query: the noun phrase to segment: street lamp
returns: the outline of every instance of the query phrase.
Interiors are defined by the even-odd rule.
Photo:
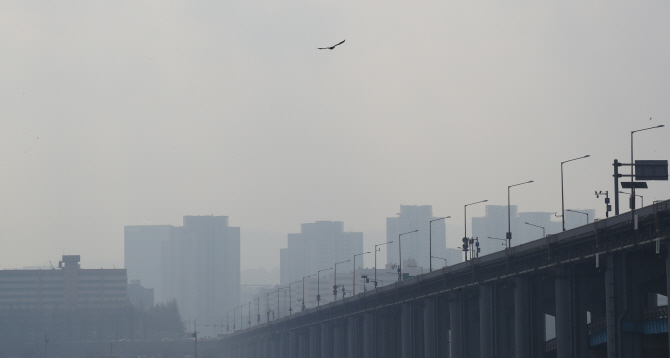
[[[432,220],[429,221],[429,272],[432,272],[432,226],[432,222],[440,220],[443,220],[447,218],[451,218],[448,216],[446,217],[439,218]]]
[[[353,257],[353,267],[352,276],[353,274],[352,283],[352,296],[355,295],[355,287],[356,273],[355,275],[356,265],[355,267],[356,256],[359,256],[370,253],[371,252],[364,252],[366,253],[355,254]]]
[[[507,240],[505,239],[490,237],[487,238],[497,240],[503,241],[502,245],[506,247],[507,249]]]
[[[432,258],[444,260],[445,264],[444,265],[445,268],[447,265],[447,260],[444,258],[433,256],[431,256],[431,260]]]
[[[376,254],[380,249],[376,248],[379,246],[386,245],[394,242],[392,241],[391,241],[384,243],[375,245],[375,281],[374,279],[375,289],[377,286],[377,274],[376,276],[377,271],[376,262],[377,264],[376,258]]]
[[[337,275],[337,265],[340,264],[348,262],[352,261],[351,260],[348,260],[340,262],[334,264],[334,285],[333,287],[334,301],[336,301],[337,295],[337,285],[336,281]]]
[[[260,318],[261,320],[260,311],[260,294],[257,298],[257,327],[260,323]]]
[[[334,268],[329,268],[327,269],[319,270],[317,273],[317,308],[320,304],[320,272],[327,271],[332,269]]]
[[[248,314],[248,328],[251,328],[251,305],[252,301],[249,301]]]
[[[464,205],[464,238],[462,239],[463,243],[463,247],[461,249],[466,253],[465,256],[465,260],[467,261],[468,242],[467,235],[467,206],[473,205],[475,204],[487,202],[489,200],[483,200],[481,201],[480,201]]]
[[[237,331],[236,330],[236,321],[235,312],[237,308],[236,306],[233,310],[233,332]]]
[[[634,194],[636,196],[641,198],[641,206],[644,207],[643,195],[642,197],[642,195]],[[627,194],[631,195],[633,193],[628,193],[623,191],[619,191],[619,193],[623,194]]]
[[[634,170],[633,147],[633,134],[637,132],[658,128],[664,127],[664,125],[658,125],[656,126],[642,129],[633,131],[631,131],[631,164],[630,162],[631,168],[631,194],[630,198],[631,218],[631,222],[635,223],[634,222],[634,218],[635,202],[634,198],[635,194],[635,186],[633,185],[634,177]]]
[[[401,248],[401,236],[407,234],[412,233],[420,231],[418,229],[416,230],[399,234],[399,257],[398,276],[398,281],[400,282],[402,279],[402,267]]]
[[[274,291],[266,293],[266,297],[267,319],[268,324],[270,321],[270,312],[271,312],[269,304],[269,296],[272,292],[273,293],[275,292]]]
[[[589,221],[589,216],[587,212],[583,212],[575,210],[566,209],[566,211],[577,213],[583,214],[586,215],[587,223],[588,225]]]
[[[580,159],[590,157],[590,155],[587,155],[580,157],[561,162],[561,185],[562,205],[562,228],[564,232],[565,230],[565,221],[564,214],[565,216],[564,201],[564,194],[563,173],[563,164]]]
[[[545,227],[544,227],[537,225],[526,222],[525,223],[525,224],[536,227],[541,228],[543,230],[543,234],[542,237],[543,237],[547,236],[545,234]]]
[[[279,291],[282,289],[286,290],[286,287],[278,287],[277,290],[277,319],[281,318],[280,317],[281,312],[280,307],[280,296]]]
[[[291,286],[293,284],[301,282],[299,281],[294,281],[296,282],[289,283],[289,315],[293,314],[292,313],[292,303]]]
[[[512,237],[511,228],[511,224],[510,203],[510,191],[511,187],[519,186],[524,184],[533,183],[533,180],[525,182],[516,184],[508,186],[508,231],[506,234],[506,238],[508,241],[508,246],[506,247],[511,247],[511,241]]]
[[[302,307],[301,311],[304,312],[306,307],[305,306],[305,298],[304,294],[305,290],[305,286],[304,282],[305,278],[312,277],[316,275],[318,275],[318,273],[316,274],[314,274],[303,277],[302,282]]]

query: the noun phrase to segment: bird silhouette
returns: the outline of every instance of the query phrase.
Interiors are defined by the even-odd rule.
[[[330,47],[318,48],[319,49],[326,49],[333,50],[336,46],[340,45],[346,41],[347,40],[345,40],[341,41],[341,42]]]

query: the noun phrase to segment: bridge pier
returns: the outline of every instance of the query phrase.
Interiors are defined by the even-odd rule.
[[[347,343],[348,353],[347,358],[357,358],[357,318],[354,316],[348,318],[347,337],[348,335]]]
[[[401,310],[401,358],[412,358],[412,304],[408,303],[403,303]]]
[[[558,274],[555,278],[555,287],[556,313],[555,317],[556,333],[557,358],[569,358],[574,356],[572,333],[573,320],[573,315],[571,311],[571,301],[570,278],[568,269],[563,267],[558,270]]]
[[[298,354],[298,358],[308,358],[309,350],[309,335],[308,331],[302,330],[297,333],[297,339],[298,349],[297,347]]]
[[[550,292],[550,290],[545,289],[543,280],[536,278],[532,278],[530,282],[530,327],[531,331],[530,338],[530,355],[534,358],[543,358],[545,352],[546,330],[546,325],[544,301],[545,292]]]
[[[493,326],[492,297],[491,286],[487,285],[480,285],[479,308],[479,315],[480,321],[479,325],[480,335],[480,356],[483,358],[488,358],[493,357],[493,335],[492,337]]]
[[[330,325],[327,323],[322,323],[320,329],[320,353],[319,358],[330,358],[331,346],[331,334]]]
[[[450,358],[450,335],[449,328],[450,322],[449,309],[449,305],[447,299],[441,298],[436,301],[436,308],[437,314],[439,318],[438,320],[437,331],[436,335],[438,340],[437,345],[438,352],[437,353],[440,358]]]
[[[529,342],[530,330],[529,311],[528,307],[529,301],[528,297],[529,293],[528,286],[528,277],[516,277],[514,280],[515,287],[514,291],[515,329],[515,357],[520,358],[530,358],[530,347]]]
[[[341,324],[337,324],[332,326],[333,334],[333,358],[344,358],[344,352],[343,327]]]
[[[319,353],[319,349],[318,345],[319,341],[318,327],[315,325],[309,327],[309,357],[318,357]]]
[[[462,308],[461,294],[456,294],[449,303],[450,322],[451,342],[451,358],[465,358],[463,354],[463,339]]]
[[[362,341],[363,349],[363,358],[371,358],[375,356],[375,348],[374,325],[374,318],[375,318],[373,313],[368,312],[364,314],[363,323],[363,337]]]
[[[424,357],[427,358],[437,358],[436,355],[437,338],[436,335],[436,324],[435,319],[436,315],[435,308],[435,298],[429,298],[424,300],[423,319],[423,331]]]

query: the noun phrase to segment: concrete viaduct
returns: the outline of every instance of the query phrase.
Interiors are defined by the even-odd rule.
[[[482,357],[560,357],[669,357],[667,304],[657,299],[658,295],[668,296],[670,273],[670,200],[658,202],[635,211],[636,219],[629,212],[425,274],[287,317],[226,335],[220,342],[220,356],[227,358],[389,358]],[[555,338],[547,336],[547,322],[551,322],[551,316],[555,317]]]

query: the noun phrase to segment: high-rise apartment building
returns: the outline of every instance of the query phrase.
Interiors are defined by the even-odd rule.
[[[287,285],[291,282],[301,280],[304,276],[316,274],[320,270],[334,267],[335,263],[353,259],[353,255],[363,253],[363,234],[359,232],[344,232],[343,222],[319,221],[301,225],[301,233],[288,234],[288,247],[280,250],[280,281],[282,285]],[[346,266],[337,266],[341,270],[351,271],[353,266],[350,264]],[[363,267],[363,257],[359,256],[356,263],[356,267]]]
[[[399,235],[411,231],[420,230],[417,232],[401,236],[400,245],[402,245],[402,260],[412,259],[416,260],[416,266],[427,271],[430,266],[430,242],[432,238],[432,256],[449,259],[449,265],[453,264],[453,260],[447,258],[446,241],[446,233],[444,220],[439,220],[433,221],[431,226],[430,221],[437,219],[432,212],[432,206],[428,205],[401,205],[398,217],[387,218],[386,225],[387,242],[394,241],[386,247],[387,255],[387,262],[391,264],[398,264],[399,260]],[[438,259],[433,259],[433,267],[442,267],[445,261]],[[432,236],[430,231],[432,225]]]
[[[240,228],[228,226],[228,216],[183,216],[183,226],[177,227],[169,225],[129,226],[125,227],[125,263],[129,277],[133,280],[140,280],[145,287],[154,288],[158,302],[166,302],[174,298],[177,302],[181,316],[185,319],[195,319],[203,325],[212,325],[229,310],[239,306],[240,300]]]
[[[162,242],[161,276],[162,278],[161,287],[164,297],[176,298],[182,317],[192,317],[204,324],[212,324],[227,311],[239,306],[240,294],[240,227],[229,227],[227,216],[184,216],[184,223],[182,227],[174,227],[169,241]]]
[[[143,287],[154,289],[155,302],[166,302],[171,297],[163,297],[163,293],[161,289],[161,243],[169,240],[173,226],[169,225],[146,225],[142,226],[125,226],[124,231],[124,264],[129,276],[130,281],[140,280]]]

